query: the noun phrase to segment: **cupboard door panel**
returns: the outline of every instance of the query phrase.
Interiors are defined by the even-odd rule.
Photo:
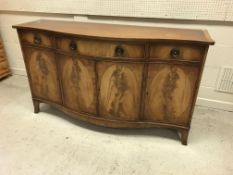
[[[32,92],[35,97],[40,97],[44,99],[50,100],[54,102],[61,103],[61,97],[58,78],[57,75],[57,70],[54,53],[52,51],[40,49],[36,49],[27,47],[24,47],[25,59],[27,66],[29,74],[29,76],[32,88]]]
[[[143,64],[137,64],[117,63],[113,63],[103,62],[98,64],[97,68],[99,80],[99,110],[102,117],[115,119],[122,120],[134,121],[138,119],[139,115],[140,106],[141,84],[142,82]]]
[[[89,61],[87,60],[74,57],[60,55],[58,56],[60,71],[61,69],[61,79],[63,90],[64,100],[64,104],[71,109],[94,114],[96,113],[96,94],[95,71],[95,65],[93,61]]]
[[[173,124],[184,125],[188,124],[191,107],[195,90],[196,82],[198,75],[198,68],[189,66],[164,65],[155,64],[151,64],[148,68],[148,74],[147,89],[145,105],[144,119],[146,120],[160,122],[171,123]]]

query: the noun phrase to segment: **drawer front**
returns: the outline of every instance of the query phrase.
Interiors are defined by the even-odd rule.
[[[25,44],[34,45],[38,46],[47,47],[51,48],[53,45],[52,39],[51,35],[45,32],[33,31],[21,31],[20,33],[21,41]]]
[[[2,74],[8,71],[8,65],[7,61],[3,61],[1,62],[0,63],[0,74]]]
[[[80,54],[85,56],[102,57],[106,57],[117,58],[121,57],[128,58],[144,58],[145,52],[145,48],[143,44],[130,44],[122,42],[99,41],[97,40],[82,40],[76,39],[78,40],[73,40],[70,38],[58,38],[57,41],[57,48],[60,50],[67,52],[77,51]]]
[[[187,44],[181,44],[159,43],[155,43],[150,46],[150,59],[171,59],[197,61],[201,61],[204,56],[205,48],[204,46]]]

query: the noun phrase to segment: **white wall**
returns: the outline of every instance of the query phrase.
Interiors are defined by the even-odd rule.
[[[109,16],[132,17],[156,18],[177,19],[189,19],[210,20],[229,21],[233,21],[233,0],[68,0],[64,1],[52,0],[38,0],[34,1],[30,0],[0,0],[0,10],[11,11],[31,12],[54,13],[88,15]]]
[[[3,12],[3,10],[0,14],[0,31],[5,45],[6,51],[10,64],[11,68],[15,74],[26,75],[22,56],[18,40],[15,29],[12,29],[12,25],[34,20],[47,18],[46,19],[78,21],[94,22],[109,23],[118,23],[132,25],[155,26],[173,27],[184,28],[190,28],[207,29],[212,37],[216,42],[215,46],[211,46],[209,52],[201,84],[201,87],[199,92],[197,104],[212,107],[233,111],[233,94],[221,93],[214,90],[215,84],[219,73],[220,67],[225,65],[233,67],[233,23],[225,22],[213,22],[201,21],[176,20],[133,18],[106,17],[90,16],[83,16],[64,14],[40,13],[18,12]]]

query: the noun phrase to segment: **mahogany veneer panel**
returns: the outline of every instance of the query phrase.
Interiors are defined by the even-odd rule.
[[[100,107],[99,105],[100,116],[120,120],[131,121],[135,121],[139,119],[140,100],[141,92],[141,87],[143,75],[143,65],[139,64],[115,63],[110,63],[102,62],[98,64],[97,69],[98,73],[99,97],[99,101]]]
[[[95,78],[96,80],[95,71],[95,62],[76,57],[57,55],[57,56],[59,63],[59,67],[61,75],[61,83],[63,91],[63,98],[64,104],[65,106],[74,110],[92,113],[96,115],[96,87]]]
[[[148,69],[147,94],[145,104],[146,107],[144,115],[146,120],[160,122],[171,123],[179,125],[187,125],[189,121],[189,115],[192,104],[192,101],[195,90],[195,86],[197,79],[199,70],[196,67],[186,66],[166,65],[156,64],[151,64]]]
[[[32,86],[33,91],[32,92],[35,97],[40,98],[46,99],[50,100],[54,102],[61,103],[61,97],[58,78],[57,69],[55,59],[55,55],[52,51],[48,50],[44,50],[26,47],[23,48],[26,62],[26,66],[29,74],[29,78]]]
[[[85,23],[54,21],[43,20],[14,26],[18,31],[31,88],[35,114],[39,112],[39,103],[48,103],[67,113],[73,117],[91,123],[102,126],[116,128],[133,128],[160,127],[177,129],[181,134],[181,138],[182,144],[187,144],[187,140],[194,106],[209,45],[214,43],[207,31],[197,30],[129,26],[117,25]]]

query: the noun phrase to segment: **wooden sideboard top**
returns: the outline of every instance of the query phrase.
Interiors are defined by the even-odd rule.
[[[124,25],[106,24],[92,23],[88,23],[68,21],[43,20],[37,20],[39,21],[35,21],[18,25],[13,26],[13,28],[30,29],[39,29],[47,31],[55,32],[60,33],[73,34],[81,36],[85,36],[89,37],[90,36],[95,37],[120,39],[145,40],[161,40],[186,41],[197,42],[205,44],[214,44],[214,39],[213,41],[206,30],[177,29],[175,28],[147,27],[136,26]]]

